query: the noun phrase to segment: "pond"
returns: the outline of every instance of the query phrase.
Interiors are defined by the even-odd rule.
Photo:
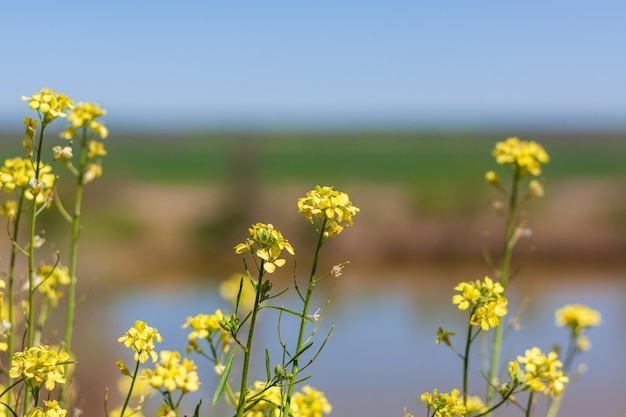
[[[453,284],[446,289],[431,290],[427,285],[416,285],[413,276],[395,276],[385,280],[384,285],[359,284],[359,278],[348,274],[339,284],[325,282],[313,302],[314,308],[323,307],[327,298],[331,301],[315,341],[319,345],[333,324],[333,333],[319,357],[309,369],[312,376],[307,382],[325,393],[333,407],[332,416],[348,417],[402,416],[404,407],[417,416],[427,415],[419,397],[421,393],[437,388],[442,392],[461,386],[461,361],[448,347],[434,344],[436,329],[440,325],[459,334],[453,342],[460,348],[467,312],[460,312],[450,302]],[[599,277],[585,272],[573,279],[551,273],[527,286],[529,298],[513,298],[508,306],[511,313],[522,307],[520,329],[507,334],[503,356],[506,361],[514,358],[535,345],[547,352],[555,341],[562,344],[567,342],[567,330],[554,327],[554,311],[566,304],[582,303],[600,311],[603,318],[602,325],[589,331],[592,349],[580,358],[587,370],[578,380],[573,381],[566,392],[560,415],[570,417],[596,415],[623,415],[626,410],[626,302],[626,280],[617,274]],[[187,333],[181,326],[187,317],[201,313],[212,314],[217,307],[229,312],[229,305],[219,297],[215,281],[202,285],[187,285],[126,294],[102,308],[101,319],[109,323],[97,336],[110,345],[139,318],[158,328],[165,340],[159,348],[185,350]],[[268,310],[264,310],[255,344],[257,350],[271,346],[272,366],[278,361],[276,320]],[[230,415],[230,409],[221,407],[209,412],[210,399],[217,380],[211,367],[196,356],[205,395],[202,415]],[[485,385],[476,371],[469,385],[473,394],[483,394]],[[108,353],[112,366],[116,358],[130,356],[120,346]],[[512,405],[495,414],[501,416],[521,416],[521,412]],[[283,324],[282,337],[295,339],[295,325]],[[478,342],[471,363],[475,372],[482,363]],[[264,373],[264,361],[261,355],[253,374],[262,379]],[[546,403],[538,404],[537,415],[541,415]]]

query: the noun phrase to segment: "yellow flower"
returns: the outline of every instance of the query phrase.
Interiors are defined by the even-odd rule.
[[[97,156],[105,156],[107,153],[102,142],[98,142],[98,141],[93,140],[89,142],[89,151],[87,155],[89,159],[91,159]]]
[[[533,175],[537,176],[541,174],[541,164],[549,163],[549,156],[541,145],[533,141],[522,141],[516,137],[509,137],[506,141],[498,142],[495,147],[492,153],[498,164],[508,164],[513,165],[518,169],[521,176]]]
[[[542,197],[546,194],[545,193],[543,186],[540,182],[534,179],[529,182],[529,186],[528,195],[530,197]]]
[[[206,340],[211,337],[212,334],[219,332],[219,339],[222,344],[222,352],[227,352],[229,349],[232,342],[230,335],[220,326],[220,322],[225,318],[219,308],[213,315],[199,314],[194,317],[187,317],[186,322],[182,327],[183,329],[189,327],[193,330],[188,336],[188,344],[187,351],[188,353],[194,350],[200,353],[203,351],[198,344],[197,339],[202,340]]]
[[[470,305],[474,305],[478,304],[480,297],[481,293],[479,288],[477,288],[474,282],[463,282],[455,286],[454,289],[461,292],[461,294],[457,294],[452,297],[452,304],[458,304],[459,310],[464,310],[469,309]]]
[[[485,180],[490,184],[497,188],[499,188],[499,179],[497,175],[494,171],[489,171],[485,173]]]
[[[337,235],[343,231],[344,227],[353,225],[353,217],[361,210],[354,206],[346,193],[333,190],[333,187],[326,186],[322,187],[318,185],[313,190],[308,192],[305,197],[298,199],[298,211],[304,214],[307,219],[313,223],[314,219],[318,219],[324,227],[324,238],[329,238]]]
[[[250,238],[247,239],[245,243],[241,243],[235,246],[236,253],[241,253],[248,252],[257,256],[263,261],[264,270],[269,273],[273,273],[277,267],[283,266],[287,262],[279,257],[284,249],[293,256],[294,251],[291,245],[287,240],[283,238],[282,234],[270,224],[257,223],[248,230]]]
[[[448,337],[456,335],[454,334],[456,333],[448,331],[439,326],[437,330],[437,335],[436,344],[440,344],[442,342],[448,346],[451,346],[451,343]]]
[[[45,413],[46,417],[65,417],[68,411],[60,407],[57,400],[49,401],[44,400],[44,405],[46,405],[47,409]]]
[[[108,136],[108,131],[104,124],[96,120],[96,119],[105,115],[106,114],[106,110],[100,108],[100,106],[94,103],[87,103],[79,102],[74,106],[72,111],[68,116],[68,120],[70,124],[65,131],[61,132],[60,137],[67,139],[73,139],[78,136],[76,130],[83,128],[90,128],[92,134],[104,139]]]
[[[499,317],[505,316],[507,312],[506,306],[507,302],[506,298],[501,297],[494,301],[488,302],[485,306],[478,307],[470,319],[470,324],[475,325],[480,325],[483,331],[487,331],[491,328],[494,328],[498,326],[500,322]]]
[[[36,271],[38,279],[37,286],[38,291],[44,295],[49,300],[51,307],[56,307],[60,298],[62,297],[62,292],[58,290],[58,287],[62,285],[68,285],[71,281],[68,268],[60,264],[55,266],[44,264],[42,264]]]
[[[529,390],[533,392],[541,392],[545,395],[557,396],[561,394],[569,381],[568,377],[564,375],[561,369],[563,365],[556,352],[550,352],[546,356],[538,347],[534,347],[525,351],[525,356],[517,356],[517,362],[509,362],[509,374],[515,383],[521,385],[524,390]]]
[[[72,100],[63,94],[57,94],[55,90],[44,88],[40,92],[36,93],[29,97],[25,96],[21,96],[23,101],[28,101],[30,109],[38,111],[42,115],[44,123],[48,123],[59,117],[68,117],[63,111],[72,108]]]
[[[458,389],[453,389],[450,394],[444,393],[438,393],[438,389],[434,389],[432,394],[426,392],[421,395],[421,401],[425,402],[428,410],[435,410],[433,417],[443,417],[466,416],[466,409],[463,404],[463,400]]]
[[[138,319],[133,326],[124,335],[118,338],[118,342],[124,344],[127,348],[131,348],[135,352],[134,356],[134,360],[144,363],[151,357],[153,362],[157,362],[158,356],[154,350],[155,348],[154,341],[162,342],[162,338],[157,329],[149,326],[144,322]]]
[[[306,384],[302,389],[302,392],[298,392],[294,394],[290,408],[290,414],[294,417],[322,417],[323,414],[330,414],[332,411],[332,407],[326,398],[323,392],[317,390]]]
[[[15,217],[17,213],[17,203],[13,200],[7,200],[1,208],[0,206],[0,212],[3,216],[9,220],[13,220]]]
[[[101,176],[103,171],[101,163],[98,160],[98,162],[90,164],[87,165],[87,168],[83,178],[83,183],[86,184]]]
[[[570,304],[563,307],[556,311],[555,316],[556,325],[560,327],[566,326],[570,328],[574,334],[578,334],[588,327],[598,326],[601,322],[601,315],[598,311],[594,310],[587,306],[579,304]]]
[[[66,383],[66,377],[64,373],[64,365],[69,361],[69,354],[65,352],[58,353],[54,350],[52,350],[46,345],[37,345],[19,352],[14,353],[11,363],[9,374],[11,378],[25,377],[26,382],[34,386],[40,386],[43,384],[48,391],[52,391],[57,383]]]
[[[164,350],[160,352],[160,361],[155,366],[154,371],[148,369],[143,372],[148,379],[150,384],[154,388],[164,390],[171,393],[178,389],[183,393],[194,392],[199,389],[200,383],[196,370],[197,368],[194,362],[186,358],[182,358],[182,363],[180,352]]]

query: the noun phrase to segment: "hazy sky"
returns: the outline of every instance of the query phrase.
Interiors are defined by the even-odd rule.
[[[529,0],[399,1],[159,1],[105,0],[101,1],[7,1],[0,6],[0,127],[18,124],[28,110],[20,98],[48,86],[79,101],[96,101],[109,110],[109,123],[147,127],[178,127],[274,125],[329,123],[374,125],[399,123],[420,125],[513,124],[525,123],[573,126],[626,126],[626,0],[593,1]]]

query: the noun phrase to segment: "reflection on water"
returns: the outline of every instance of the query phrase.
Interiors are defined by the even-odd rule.
[[[460,335],[464,333],[465,312],[459,312],[449,301],[449,295],[441,297],[409,290],[401,284],[392,286],[383,291],[369,291],[363,288],[328,295],[332,300],[316,340],[320,343],[332,323],[336,327],[323,352],[310,369],[313,377],[306,382],[325,392],[334,408],[332,415],[346,417],[402,416],[403,406],[419,417],[425,410],[417,398],[423,392],[435,388],[446,391],[461,385],[461,362],[447,347],[434,344],[436,328],[440,324]],[[508,334],[503,354],[505,360],[513,359],[527,348],[535,346],[547,351],[554,342],[565,343],[567,338],[566,330],[554,327],[554,310],[568,303],[583,303],[601,311],[604,323],[589,332],[594,347],[582,357],[588,369],[581,379],[573,382],[566,393],[561,416],[622,415],[626,410],[626,398],[623,394],[626,386],[626,306],[624,302],[626,283],[621,280],[603,280],[610,284],[600,286],[589,281],[568,286],[550,287],[543,293],[535,291],[532,301],[525,303],[521,321],[522,329]],[[116,303],[106,314],[112,317],[111,340],[124,332],[135,319],[141,319],[158,328],[166,340],[160,348],[184,350],[187,332],[180,328],[186,317],[200,313],[213,313],[216,308],[229,309],[228,305],[217,297],[214,285],[203,287],[141,293]],[[256,345],[258,349],[268,345],[276,347],[276,323],[269,310],[265,310]],[[207,415],[215,379],[209,366],[201,366],[201,378],[206,397],[203,407]],[[476,394],[483,394],[484,386],[479,375],[470,382]],[[295,328],[286,323],[282,337],[295,336]],[[497,414],[516,416],[522,415],[514,406]],[[511,300],[509,312],[513,312],[522,304],[521,300]],[[482,361],[478,351],[471,361],[476,369]],[[264,374],[264,361],[260,359],[257,374],[261,379]],[[225,409],[218,409],[215,415],[229,415]],[[316,299],[314,305],[323,306],[325,299]],[[275,358],[278,362],[277,349],[271,349]],[[462,337],[458,336],[457,343],[461,343]]]

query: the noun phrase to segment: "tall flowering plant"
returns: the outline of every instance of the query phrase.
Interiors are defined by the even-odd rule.
[[[511,167],[510,186],[503,185],[499,175],[494,171],[488,171],[485,175],[486,181],[507,197],[508,205],[496,204],[498,211],[505,214],[505,229],[503,253],[499,264],[495,265],[495,279],[485,275],[483,280],[462,282],[453,288],[457,292],[451,300],[458,310],[467,312],[468,318],[464,344],[461,350],[456,349],[451,339],[456,334],[439,326],[435,343],[448,345],[462,361],[462,390],[454,389],[449,393],[442,393],[436,389],[421,396],[430,417],[478,416],[490,415],[501,406],[508,403],[517,405],[526,416],[531,416],[536,399],[542,395],[550,399],[547,417],[557,416],[563,393],[569,383],[574,357],[591,346],[584,330],[600,323],[600,313],[586,306],[569,304],[556,312],[556,325],[569,327],[569,343],[565,351],[558,347],[545,354],[539,347],[532,347],[508,363],[506,376],[501,375],[499,368],[503,337],[503,320],[508,313],[507,289],[511,276],[510,271],[513,248],[526,231],[524,220],[519,214],[519,208],[526,200],[544,195],[543,186],[537,178],[541,173],[542,164],[549,162],[549,156],[540,144],[509,137],[506,141],[497,143],[492,153],[497,163]],[[486,373],[481,371],[486,381],[486,396],[470,395],[474,391],[469,388],[469,364],[471,347],[479,335],[492,333],[491,364]],[[518,398],[521,393],[527,393],[527,402],[520,402]]]
[[[97,119],[107,113],[94,103],[75,103],[68,96],[51,89],[45,88],[29,96],[22,97],[36,116],[24,118],[23,155],[6,159],[0,169],[0,186],[9,197],[0,207],[0,211],[7,223],[8,236],[11,243],[8,270],[0,282],[0,287],[6,291],[0,292],[1,319],[0,350],[6,351],[9,359],[9,367],[3,371],[7,376],[6,387],[0,396],[5,411],[26,416],[65,415],[70,395],[63,394],[71,379],[71,344],[75,305],[76,258],[83,186],[102,173],[100,158],[106,154],[101,141],[109,134],[104,124]],[[67,252],[55,252],[51,263],[40,260],[39,252],[45,247],[44,233],[39,230],[38,217],[56,202],[61,214],[72,224],[70,246]],[[49,315],[65,294],[66,287],[68,298],[65,323],[65,336],[56,347],[43,344],[42,339]],[[59,165],[65,166],[77,179],[73,209],[67,213],[56,190],[60,174]],[[60,120],[69,121],[69,126],[61,135],[67,142],[49,147],[46,134],[50,125]],[[79,160],[75,166],[73,161],[76,150],[74,142],[80,129]],[[23,263],[27,272],[24,281],[19,281],[18,270]],[[24,334],[23,340],[16,340],[15,334]],[[22,236],[24,226],[26,230],[26,240]],[[91,141],[87,148],[88,137]],[[61,260],[67,256],[67,262]]]

